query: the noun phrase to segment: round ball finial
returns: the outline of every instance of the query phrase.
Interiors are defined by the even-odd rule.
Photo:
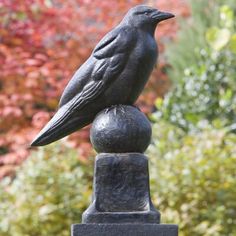
[[[92,127],[90,133],[90,139],[93,146],[95,150],[99,153],[103,152],[106,153],[119,153],[136,152],[143,153],[149,145],[151,138],[151,126],[149,121],[143,113],[136,108],[132,106],[124,105],[116,105],[118,106],[113,106],[102,111],[98,114],[93,122]]]

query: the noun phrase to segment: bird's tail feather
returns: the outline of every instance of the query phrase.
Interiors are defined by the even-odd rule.
[[[79,114],[73,115],[69,112],[67,107],[66,106],[62,106],[52,118],[46,125],[39,133],[36,137],[31,144],[31,146],[41,146],[46,145],[62,138],[83,127],[89,124],[93,118],[94,117],[84,115],[80,116]]]

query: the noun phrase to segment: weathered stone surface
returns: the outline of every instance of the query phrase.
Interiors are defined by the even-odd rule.
[[[144,212],[138,211],[140,212],[98,212],[94,207],[94,205],[91,205],[89,209],[85,212],[83,213],[83,217],[82,222],[85,223],[135,223],[133,224],[141,223],[139,224],[146,223],[154,223],[154,224],[160,221],[160,215],[152,206],[151,210]]]
[[[75,236],[178,236],[178,229],[177,225],[159,224],[74,224],[76,225],[72,225],[72,230],[71,228],[72,234],[70,235]]]
[[[118,106],[113,106],[104,110],[98,114],[93,122],[92,127],[90,133],[90,138],[94,148],[99,153],[119,153],[136,152],[143,153],[149,145],[151,138],[151,126],[149,121],[145,115],[135,107],[131,106],[123,105],[116,105]]]
[[[160,223],[160,215],[158,211],[154,209],[150,197],[148,167],[148,161],[145,155],[138,153],[131,153],[115,154],[103,153],[98,155],[97,154],[95,166],[95,174],[93,190],[93,201],[89,208],[84,212],[82,222],[85,223],[127,223],[131,222],[140,223]]]

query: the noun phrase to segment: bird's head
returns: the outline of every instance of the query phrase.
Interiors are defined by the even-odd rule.
[[[162,21],[170,18],[174,17],[174,15],[170,13],[160,11],[154,8],[147,6],[143,5],[139,5],[130,9],[124,18],[124,21],[130,25],[144,29],[150,30],[149,29],[154,31],[157,24]]]

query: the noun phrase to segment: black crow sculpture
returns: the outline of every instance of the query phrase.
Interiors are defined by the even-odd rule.
[[[102,110],[111,106],[120,104],[132,106],[142,91],[157,61],[158,51],[157,45],[154,36],[154,32],[158,23],[164,20],[174,17],[173,14],[162,12],[149,6],[139,5],[129,10],[122,21],[99,42],[86,62],[77,70],[65,89],[60,100],[59,109],[53,117],[40,132],[30,146],[42,146],[58,140],[91,123],[97,114]]]

